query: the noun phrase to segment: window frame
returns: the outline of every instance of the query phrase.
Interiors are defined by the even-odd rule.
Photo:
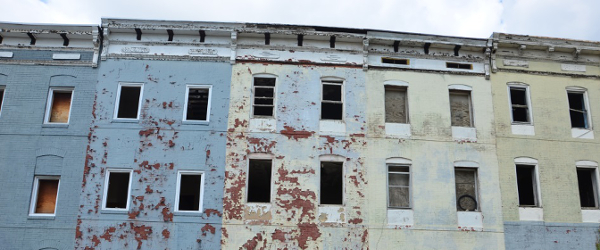
[[[459,171],[469,171],[473,173],[474,177],[475,189],[474,187],[475,193],[475,195],[476,209],[472,211],[464,210],[462,211],[458,210],[458,207],[459,197],[455,197],[456,200],[457,212],[481,212],[480,194],[479,175],[479,171],[478,167],[463,166],[459,166],[455,164],[454,168],[454,172],[455,194],[455,196],[457,191],[456,188],[456,172]]]
[[[405,124],[410,124],[410,113],[409,102],[408,85],[407,85],[406,85],[384,84],[384,123]],[[388,88],[392,90],[404,90],[405,96],[405,122],[400,123],[390,122],[387,121],[387,112],[385,99],[385,95],[387,91]]]
[[[508,99],[509,107],[509,111],[512,125],[534,125],[533,113],[532,108],[530,92],[530,88],[529,85],[523,83],[513,82],[512,82],[507,84]],[[528,122],[519,122],[514,121],[514,119],[512,99],[511,89],[524,89],[525,91],[526,107],[527,108]]]
[[[71,115],[73,102],[74,98],[74,87],[50,87],[47,99],[46,108],[44,119],[44,124],[51,125],[55,124],[58,125],[65,125],[70,123],[70,119]],[[55,92],[60,93],[71,93],[71,98],[70,102],[68,118],[66,123],[58,122],[50,122],[51,114],[51,112],[53,108],[53,104],[54,96]]]
[[[142,103],[144,90],[144,83],[126,82],[119,82],[117,89],[117,92],[115,104],[113,119],[115,120],[126,121],[136,121],[140,119]],[[140,93],[138,103],[137,117],[135,118],[120,118],[118,117],[118,113],[120,105],[120,100],[122,87],[140,87]]]
[[[174,212],[189,213],[201,213],[204,211],[203,208],[203,201],[205,181],[205,171],[189,170],[179,170],[177,173],[176,194],[175,201],[175,205]],[[180,210],[179,207],[180,196],[181,186],[181,179],[182,175],[200,175],[200,188],[199,193],[200,191],[199,204],[199,208],[197,211],[187,210]]]
[[[212,97],[212,85],[191,84],[187,85],[186,84],[186,89],[184,106],[183,113],[183,121],[188,123],[191,122],[207,123],[210,122],[210,116]],[[209,93],[208,94],[208,98],[207,109],[206,120],[191,120],[187,119],[188,103],[189,97],[189,93],[190,89],[208,89]]]
[[[569,122],[571,123],[571,117],[570,113],[571,109],[570,104],[569,93],[577,93],[582,94],[585,111],[585,120],[587,124],[587,127],[573,127],[570,123],[571,129],[574,129],[593,130],[593,125],[590,107],[589,102],[588,92],[586,88],[578,87],[568,87],[566,88],[567,100],[567,109],[569,113]]]
[[[40,216],[53,217],[57,214],[56,213],[58,206],[58,200],[60,192],[60,176],[39,175],[41,176],[35,176],[32,191],[31,199],[30,203],[29,216]],[[39,182],[41,180],[58,180],[58,185],[56,194],[56,198],[54,210],[54,213],[50,214],[46,213],[37,213],[35,212],[37,200],[38,200]]]
[[[319,158],[318,172],[319,180],[318,205],[321,206],[337,206],[335,207],[345,206],[346,202],[346,163],[345,165],[346,160],[345,157],[337,155],[321,155]],[[342,164],[342,204],[321,204],[321,194],[322,190],[321,183],[321,178],[322,174],[321,171],[321,167],[323,162],[333,162]]]
[[[107,168],[105,172],[105,176],[102,205],[102,210],[111,211],[129,211],[131,200],[131,191],[133,171],[132,169]],[[129,173],[129,178],[127,192],[127,196],[126,207],[124,208],[106,208],[108,189],[109,181],[110,177],[110,173]]]
[[[518,207],[527,208],[542,208],[541,190],[540,185],[540,181],[539,168],[538,161],[532,158],[524,157],[519,157],[515,159],[514,164],[515,176],[517,195],[517,201]],[[533,187],[535,205],[521,205],[519,194],[519,188],[517,172],[518,165],[528,166],[532,168],[533,176],[534,180],[532,180],[532,184],[536,186]]]
[[[277,103],[277,96],[278,78],[276,75],[268,74],[256,74],[252,76],[251,101],[252,105],[251,106],[251,118],[266,119],[276,119]],[[255,82],[256,78],[271,78],[275,79],[275,84],[273,87],[273,107],[272,116],[256,115],[254,113],[255,107],[256,89]],[[257,104],[260,105],[262,104]]]
[[[450,85],[448,88],[450,119],[451,127],[476,128],[475,127],[474,114],[473,101],[473,97],[472,99],[473,92],[472,87],[464,85]],[[452,108],[451,97],[453,94],[462,95],[467,95],[468,99],[469,109],[470,125],[468,126],[456,126],[452,125]]]
[[[253,153],[248,156],[246,168],[246,172],[248,177],[245,182],[247,189],[246,187],[245,194],[245,200],[246,204],[272,204],[273,202],[274,179],[275,175],[274,166],[274,159],[273,155],[268,154],[264,153]],[[269,202],[250,202],[248,201],[249,193],[249,187],[250,160],[271,160],[271,174],[270,179],[269,198]]]
[[[4,104],[4,100],[6,95],[6,86],[4,85],[0,85],[0,91],[2,91],[2,96],[0,98],[0,118],[2,115],[3,108]]]
[[[392,163],[388,162],[387,164],[386,162],[386,187],[387,205],[386,203],[387,209],[412,209],[413,203],[412,190],[412,186],[413,182],[412,177],[413,173],[412,172],[412,165],[407,163]],[[389,167],[392,166],[407,167],[409,171],[405,174],[409,176],[409,181],[408,188],[409,198],[408,196],[409,203],[407,207],[398,207],[390,206],[390,194],[389,190],[390,186],[389,179],[390,174]],[[405,173],[397,172],[393,174],[403,174]]]
[[[321,102],[320,109],[320,120],[329,121],[345,121],[345,103],[345,90],[344,86],[346,82],[346,81],[340,78],[327,77],[321,79],[320,98]],[[324,119],[322,118],[323,114],[323,103],[332,103],[334,104],[339,103],[342,105],[341,118],[342,119]],[[340,101],[332,101],[324,100],[323,98],[324,90],[324,86],[326,82],[329,85],[338,85],[342,87],[340,89],[341,93]]]
[[[579,177],[577,173],[577,170],[581,169],[592,170],[593,174],[592,175],[592,182],[595,201],[595,207],[581,207],[582,210],[599,210],[600,208],[600,190],[599,186],[600,182],[600,175],[598,169],[598,165],[596,162],[592,161],[578,161],[576,164],[576,176],[579,180]],[[580,206],[581,204],[581,194],[579,191],[579,182],[577,182],[578,188],[577,188],[580,200]]]

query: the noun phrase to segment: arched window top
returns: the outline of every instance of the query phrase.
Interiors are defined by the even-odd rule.
[[[273,159],[274,157],[274,155],[270,153],[249,153],[248,155],[248,159]]]
[[[274,74],[270,73],[258,73],[251,75],[256,78],[277,78],[278,76]]]
[[[345,81],[345,79],[340,77],[332,76],[323,76],[322,78],[321,76],[321,81],[341,81],[341,82]]]
[[[508,86],[523,87],[528,87],[529,85],[529,84],[521,82],[508,82],[507,84]]]
[[[384,85],[389,86],[397,86],[408,87],[409,83],[405,81],[397,80],[386,80],[385,82],[384,80]]]
[[[328,154],[324,155],[320,155],[319,158],[320,161],[331,162],[344,162],[346,159],[346,157],[340,155],[332,154]]]
[[[454,164],[455,167],[461,167],[478,168],[479,166],[479,164],[478,163],[473,161],[459,160],[460,161],[455,161]]]
[[[566,90],[571,91],[578,91],[583,92],[587,91],[587,88],[582,87],[578,86],[570,86],[566,87]]]
[[[514,162],[517,164],[527,164],[536,165],[538,164],[538,160],[533,158],[527,157],[518,157],[514,159]]]
[[[386,159],[386,164],[402,164],[411,165],[412,163],[413,162],[409,159],[401,157],[391,157]]]
[[[450,85],[449,84],[448,89],[452,90],[456,90],[471,91],[472,89],[472,87],[467,85],[461,84],[452,84],[454,85]]]
[[[598,163],[594,161],[582,160],[576,162],[576,166],[580,166],[593,167],[598,167]]]

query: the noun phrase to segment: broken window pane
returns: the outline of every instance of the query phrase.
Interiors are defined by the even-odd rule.
[[[54,214],[55,212],[57,194],[58,192],[59,180],[49,179],[38,179],[37,199],[35,203],[35,208],[34,213],[50,214]]]
[[[529,123],[529,115],[527,97],[527,92],[525,88],[521,88],[511,87],[510,90],[510,97],[512,110],[512,114],[513,122]]]
[[[342,120],[343,115],[342,84],[344,82],[338,81],[324,81],[322,89],[323,91],[322,95],[321,112],[321,119]]]
[[[108,182],[106,202],[105,208],[118,208],[123,209],[127,208],[127,203],[129,192],[129,188],[130,172],[109,172],[108,177],[109,178]]]
[[[579,189],[581,207],[588,208],[597,208],[597,202],[595,174],[595,169],[587,168],[577,168],[578,185]]]
[[[587,111],[585,105],[584,93],[578,92],[568,92],[568,96],[569,106],[570,112],[571,124],[573,128],[588,128],[587,115]]]
[[[471,114],[471,108],[470,91],[461,91],[451,90],[450,93],[451,120],[451,126],[467,127],[472,127]]]
[[[248,177],[248,195],[247,202],[270,202],[271,192],[271,178],[272,160],[261,160],[251,159],[249,160]]]
[[[211,89],[205,88],[188,88],[188,100],[187,107],[186,120],[195,120],[206,121],[207,119],[210,90]]]
[[[537,206],[537,199],[536,194],[537,190],[535,177],[535,166],[525,165],[516,165],[519,202],[519,206]]]
[[[139,105],[141,90],[141,86],[121,86],[119,101],[119,105],[117,114],[117,118],[137,119],[138,115]]]
[[[399,208],[410,208],[410,174],[408,166],[401,166],[390,165],[388,168],[388,207]]]
[[[254,116],[271,117],[273,116],[274,102],[274,93],[276,78],[268,78],[254,77],[254,95],[253,112]]]
[[[343,205],[343,162],[321,162],[320,179],[320,204]]]
[[[476,170],[466,169],[460,169],[456,168],[455,171],[455,182],[457,205],[457,211],[478,211],[477,180]]]
[[[386,86],[385,89],[385,123],[407,123],[407,118],[408,116],[406,88]]]
[[[66,91],[59,91],[53,90],[52,96],[52,100],[50,108],[50,112],[49,123],[68,123],[71,103],[72,91],[64,92]]]
[[[199,211],[200,201],[201,183],[201,179],[202,175],[198,174],[181,174],[180,181],[178,211]]]

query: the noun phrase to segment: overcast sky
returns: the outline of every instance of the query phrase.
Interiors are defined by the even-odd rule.
[[[494,31],[521,34],[600,41],[600,1],[596,0],[369,0],[305,0],[299,1],[279,0],[134,0],[0,0],[3,11],[0,20],[5,22],[36,23],[99,24],[101,17],[143,19],[174,20],[250,22],[296,24],[375,29],[433,34],[486,38],[490,36]]]

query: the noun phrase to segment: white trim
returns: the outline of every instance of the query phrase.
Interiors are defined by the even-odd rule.
[[[250,116],[251,118],[262,119],[274,119],[276,118],[277,104],[277,93],[278,80],[279,80],[277,75],[268,73],[258,73],[252,75],[251,94],[251,99]],[[263,116],[255,116],[254,113],[255,90],[254,81],[255,83],[255,78],[274,78],[275,80],[275,86],[273,86],[273,108],[272,115],[271,117]]]
[[[50,87],[47,100],[46,109],[45,113],[44,124],[69,124],[72,108],[74,98],[74,88],[72,87]],[[55,92],[60,93],[71,93],[71,98],[70,102],[68,118],[66,123],[58,122],[50,122],[51,111],[53,107],[53,103],[54,95]]]
[[[274,173],[275,175],[274,166],[274,158],[272,154],[262,153],[252,153],[248,155],[247,161],[246,168],[247,177],[245,183],[246,187],[245,194],[245,199],[246,204],[264,205],[273,203],[273,199],[274,195],[273,196],[274,186]],[[271,172],[269,188],[269,202],[249,202],[248,200],[249,194],[248,196],[249,186],[250,160],[271,160]]]
[[[588,139],[593,139],[593,133],[591,133],[591,138],[589,138],[582,136],[592,131],[593,129],[592,116],[590,107],[589,102],[588,92],[586,88],[575,86],[568,86],[570,87],[566,87],[567,101],[567,109],[569,112],[569,123],[571,122],[570,111],[569,98],[568,94],[571,93],[579,93],[583,94],[584,103],[586,111],[585,116],[586,114],[586,120],[588,124],[587,127],[583,128],[575,128],[571,127],[572,129],[572,137],[576,138],[580,137]],[[584,131],[583,135],[582,135],[576,136],[574,135],[579,133],[574,133],[573,129],[580,130],[591,130],[589,131]]]
[[[130,206],[131,198],[131,194],[130,196],[132,181],[132,176],[133,170],[131,169],[106,169],[105,176],[103,195],[102,208],[102,210],[119,211],[128,211]],[[108,208],[106,207],[107,197],[108,187],[110,175],[111,171],[113,173],[129,173],[129,178],[127,192],[127,197],[126,208]]]
[[[515,164],[530,165],[537,165],[538,163],[537,159],[532,158],[528,157],[516,157],[514,160]]]
[[[589,169],[593,170],[592,182],[595,201],[595,208],[587,207],[586,208],[581,210],[598,210],[600,207],[600,192],[599,187],[600,175],[598,169],[598,163],[594,161],[590,161],[585,160],[581,161],[577,161],[576,164],[576,172],[578,168],[579,169]],[[579,197],[581,200],[581,194],[579,194]],[[577,178],[579,178],[578,176],[577,174]],[[578,192],[579,193],[579,189]]]
[[[320,155],[319,157],[319,161],[332,162],[344,162],[346,161],[346,157],[339,155],[331,154],[328,154],[324,155]]]
[[[124,82],[119,82],[117,92],[114,111],[113,119],[115,120],[139,120],[140,116],[143,97],[144,87],[145,83]],[[128,87],[140,87],[140,91],[138,105],[137,116],[135,119],[133,118],[118,118],[118,112],[120,104],[120,102],[121,90],[123,86]]]
[[[386,164],[400,164],[411,165],[412,163],[413,162],[409,159],[401,157],[391,157],[386,159]]]
[[[398,160],[398,162],[403,161],[405,162],[410,160],[398,157],[393,157],[395,158],[389,158],[386,161],[386,207],[388,210],[399,209],[412,209],[413,202],[412,189],[412,174],[413,176],[412,170],[412,166],[409,162],[409,164],[405,163],[392,163],[387,161],[391,159]],[[408,186],[409,196],[409,203],[407,207],[390,207],[389,194],[389,188],[390,190],[389,181],[389,174],[390,176],[389,168],[390,166],[394,166],[407,167],[409,171],[408,170],[409,180]]]
[[[262,153],[258,152],[260,153],[249,153],[247,156],[248,159],[263,160],[272,160],[274,157],[274,155],[269,153]]]
[[[468,91],[472,91],[472,87],[467,85],[461,84],[450,84],[452,85],[448,85],[448,89],[451,90],[457,90]]]
[[[531,102],[530,89],[528,84],[520,82],[508,82],[507,85],[508,100],[509,108],[509,112],[512,126],[513,125],[529,125],[533,126],[534,124],[533,114]],[[515,122],[513,117],[512,106],[512,96],[510,92],[510,88],[523,89],[525,90],[525,95],[528,114],[527,113],[529,122]],[[525,132],[524,135],[532,135],[531,133]],[[520,133],[514,133],[515,130],[513,128],[513,134],[522,134]]]
[[[535,206],[521,206],[519,201],[517,206],[524,208],[529,208],[533,207],[537,208],[541,208],[543,207],[542,203],[541,194],[540,180],[539,169],[538,165],[537,160],[531,158],[523,157],[515,158],[515,163],[514,165],[515,175],[517,194],[517,200],[519,200],[518,196],[519,192],[518,190],[519,188],[517,176],[517,165],[524,165],[528,166],[533,167],[534,171],[533,175],[535,181],[534,198]]]
[[[581,161],[577,161],[576,164],[577,167],[598,168],[598,163],[594,161],[583,160]]]
[[[321,206],[334,206],[341,207],[345,206],[346,198],[346,170],[345,157],[344,157],[337,155],[321,155],[319,158],[318,174],[319,178],[319,184],[318,201],[318,205]],[[323,162],[332,162],[341,163],[342,165],[342,204],[321,204],[321,190],[322,192],[321,183],[321,167]],[[342,159],[344,160],[339,160]]]
[[[34,181],[31,199],[30,207],[29,212],[29,216],[55,216],[56,214],[57,209],[58,205],[58,200],[60,188],[60,176],[35,176]],[[50,214],[46,213],[35,213],[36,206],[37,204],[38,195],[39,181],[41,180],[58,180],[58,185],[56,194],[56,198],[54,210],[54,213]]]
[[[211,103],[212,95],[212,85],[203,85],[189,84],[191,85],[186,85],[186,90],[184,106],[183,115],[183,121],[190,122],[209,122],[210,120]],[[189,90],[191,89],[208,89],[209,93],[208,94],[208,98],[207,109],[206,120],[188,120],[187,117],[188,102],[189,94]]]
[[[205,175],[204,171],[179,170],[177,176],[176,190],[175,205],[175,212],[192,213],[202,213],[203,211],[203,199],[205,179]],[[181,186],[181,176],[183,175],[200,175],[200,184],[199,197],[199,208],[197,211],[185,210],[180,210],[179,207],[180,192]]]
[[[408,87],[409,85],[409,83],[405,81],[399,80],[387,80],[385,81],[384,82],[384,86],[391,86]]]
[[[319,109],[319,117],[321,121],[340,121],[344,122],[345,120],[345,88],[346,80],[342,78],[334,77],[323,77],[321,78],[320,87],[320,99],[321,101]],[[341,86],[341,98],[342,110],[341,119],[323,119],[322,116],[323,109],[322,111],[323,97],[323,90],[324,82],[327,82],[327,84],[332,85],[337,85]],[[342,83],[337,83],[337,82],[341,82]]]
[[[478,164],[474,162],[464,161],[455,161],[454,173],[453,174],[455,186],[455,198],[456,206],[458,206],[458,201],[459,197],[456,196],[456,171],[469,171],[473,173],[474,174],[475,192],[475,201],[477,205],[475,211],[458,211],[458,207],[456,212],[481,212],[481,203],[479,187],[479,173]],[[469,165],[471,166],[459,166],[455,164],[460,164]],[[478,165],[474,168],[473,165]]]
[[[479,166],[479,164],[477,162],[473,161],[460,160],[458,161],[454,161],[454,166],[460,168],[478,168]]]

